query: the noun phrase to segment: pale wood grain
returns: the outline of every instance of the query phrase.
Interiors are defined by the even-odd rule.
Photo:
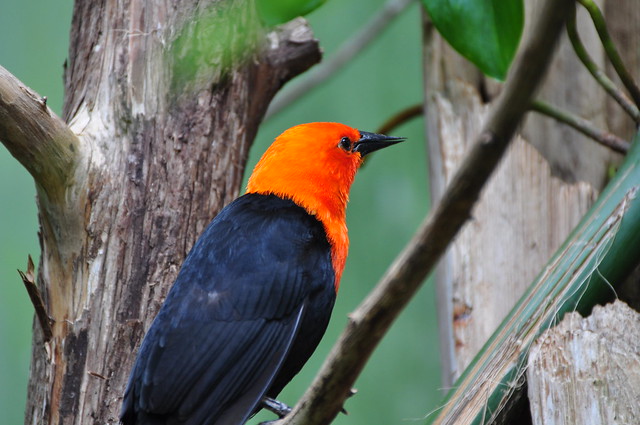
[[[640,314],[619,300],[604,307],[596,306],[590,316],[583,318],[577,313],[567,314],[560,324],[542,334],[533,345],[529,355],[527,369],[528,391],[534,425],[602,425],[628,425],[637,424],[640,417]]]

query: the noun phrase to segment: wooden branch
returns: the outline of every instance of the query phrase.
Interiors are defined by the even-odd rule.
[[[45,343],[51,340],[53,334],[51,324],[51,319],[48,314],[42,297],[36,285],[34,273],[35,269],[33,261],[29,254],[27,268],[26,272],[18,270],[20,276],[26,289],[35,310],[36,316],[40,324],[43,334],[43,339]]]
[[[22,83],[4,68],[0,66],[0,140],[17,160],[25,167],[52,201],[63,201],[65,188],[69,185],[77,162],[80,148],[78,138],[60,118],[53,113],[46,103],[46,97],[41,97]]]
[[[588,12],[592,19],[605,51],[612,65],[625,87],[629,92],[637,107],[640,107],[640,89],[627,68],[612,40],[602,13],[596,3],[592,0],[577,0]]]
[[[536,21],[530,38],[525,42],[516,59],[503,91],[497,100],[474,146],[467,156],[440,202],[423,223],[412,240],[390,267],[372,292],[349,318],[348,324],[310,387],[289,415],[277,423],[281,425],[314,425],[330,423],[339,412],[352,386],[372,352],[400,312],[406,305],[443,253],[448,245],[471,215],[471,211],[481,191],[506,149],[519,123],[527,110],[533,95],[544,74],[558,36],[573,2],[568,0],[559,2],[548,0],[544,4]]]
[[[256,77],[254,95],[263,95],[263,98],[254,100],[253,105],[261,105],[263,109],[250,111],[252,116],[263,117],[275,93],[288,81],[310,68],[321,60],[322,54],[318,42],[315,38],[311,28],[306,20],[302,18],[297,18],[278,27],[266,36],[269,43],[265,43],[267,47],[264,53],[264,61],[259,65],[262,69],[256,73]]]
[[[587,49],[582,42],[578,33],[577,27],[575,10],[573,10],[567,22],[566,28],[568,37],[575,53],[585,67],[602,88],[626,111],[636,123],[640,123],[640,111],[637,106],[633,103],[597,65],[590,56]]]
[[[584,425],[634,423],[640,416],[640,368],[640,314],[619,300],[604,307],[596,306],[589,317],[583,318],[577,313],[567,314],[559,325],[544,332],[532,346],[528,360],[527,372],[528,392],[533,423],[539,425],[580,424]]]
[[[555,107],[545,102],[538,100],[534,100],[531,104],[531,110],[547,116],[565,124],[571,127],[600,144],[611,149],[616,152],[624,154],[628,152],[630,145],[627,141],[611,133],[601,130],[596,127],[588,120],[564,110]]]
[[[315,39],[313,32],[307,21],[302,18],[297,18],[278,27],[273,31],[267,35],[269,42],[269,48],[266,54],[266,61],[270,63],[274,71],[278,71],[276,75],[280,78],[281,85],[304,72],[314,65],[320,62],[322,53],[320,49],[318,40]]]

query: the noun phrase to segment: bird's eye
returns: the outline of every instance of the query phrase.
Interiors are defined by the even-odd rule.
[[[351,142],[349,138],[348,137],[344,137],[340,139],[339,147],[347,151],[350,151],[351,149]]]

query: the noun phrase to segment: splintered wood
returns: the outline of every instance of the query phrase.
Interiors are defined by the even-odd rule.
[[[543,333],[533,345],[528,359],[527,378],[533,425],[568,425],[572,424],[591,425],[626,425],[637,424],[640,417],[640,315],[621,301],[603,307],[597,306],[590,317],[583,318],[577,313],[568,314],[559,325]]]

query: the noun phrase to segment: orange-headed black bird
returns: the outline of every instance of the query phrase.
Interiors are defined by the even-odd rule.
[[[365,154],[399,142],[404,139],[365,132],[338,123],[310,123],[291,128],[278,137],[259,161],[249,180],[247,193],[224,208],[204,231],[188,255],[171,290],[142,343],[124,397],[121,420],[124,425],[178,424],[199,425],[241,425],[259,409],[265,397],[274,398],[302,367],[315,349],[327,327],[347,255],[348,241],[345,213],[350,187]]]

